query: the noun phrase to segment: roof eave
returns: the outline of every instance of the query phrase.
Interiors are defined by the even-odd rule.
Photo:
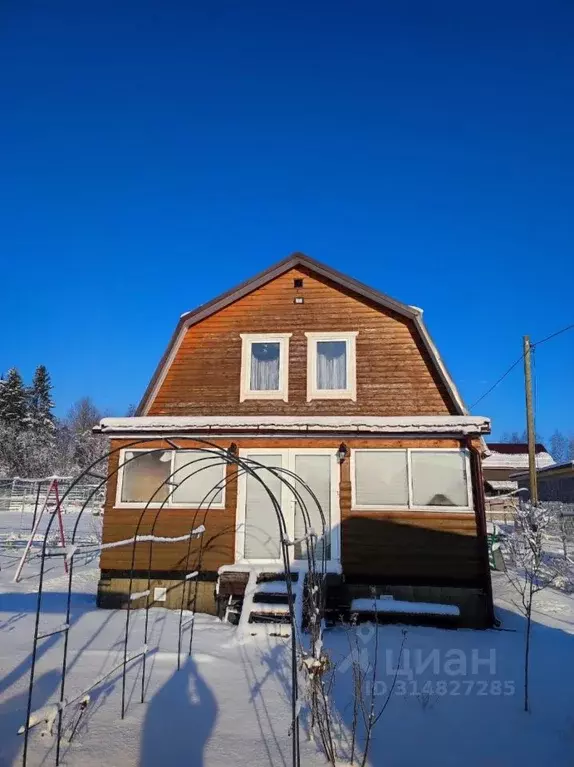
[[[237,433],[246,435],[263,433],[270,435],[334,434],[400,436],[480,437],[490,431],[490,422],[488,418],[451,416],[433,417],[339,417],[319,416],[310,417],[260,416],[254,417],[237,415],[225,417],[210,416],[206,417],[197,416],[185,417],[152,416],[117,418],[104,418],[93,432],[105,434],[112,437],[196,435]]]

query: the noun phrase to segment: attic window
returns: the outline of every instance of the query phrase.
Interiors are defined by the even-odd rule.
[[[240,401],[251,399],[277,399],[288,400],[288,345],[291,334],[241,334],[242,344],[241,380],[240,385]]]
[[[294,278],[294,288],[302,288],[304,283],[303,278]]]
[[[356,400],[356,362],[355,343],[358,332],[328,333],[315,333],[307,332],[307,400],[320,399],[347,399]]]

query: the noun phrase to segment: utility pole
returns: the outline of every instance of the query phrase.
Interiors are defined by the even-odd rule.
[[[523,337],[524,370],[525,380],[526,408],[527,431],[529,460],[529,474],[530,500],[533,505],[538,505],[538,492],[536,466],[536,439],[534,417],[532,389],[531,358],[531,354],[532,346],[528,335]]]

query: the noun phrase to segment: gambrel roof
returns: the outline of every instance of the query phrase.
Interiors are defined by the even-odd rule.
[[[294,268],[301,267],[379,306],[390,310],[413,321],[416,330],[429,356],[430,362],[451,398],[456,414],[465,415],[467,411],[462,399],[423,322],[421,309],[398,301],[334,269],[299,252],[295,252],[288,257],[232,289],[193,310],[182,315],[165,352],[152,378],[136,411],[136,416],[144,416],[161,385],[183,338],[189,328]]]

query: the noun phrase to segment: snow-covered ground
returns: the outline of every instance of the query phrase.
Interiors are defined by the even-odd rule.
[[[522,711],[523,641],[524,621],[512,601],[513,595],[504,574],[495,574],[494,583],[501,630],[479,631],[408,627],[396,682],[390,702],[376,727],[369,764],[396,767],[430,765],[573,765],[574,746],[574,596],[552,589],[537,596],[532,646],[531,714]],[[150,613],[152,628],[145,702],[140,704],[141,666],[135,661],[128,674],[126,719],[120,720],[121,674],[117,671],[91,692],[91,700],[70,744],[64,744],[62,764],[81,767],[181,767],[221,767],[238,764],[284,767],[291,765],[289,642],[277,637],[259,637],[238,641],[236,628],[208,616],[197,616],[192,654],[177,671],[177,613],[155,608]],[[0,548],[0,766],[20,764],[23,737],[16,732],[25,721],[32,635],[35,612],[38,560],[26,564],[20,584],[11,582],[22,545],[14,541]],[[72,698],[117,664],[122,655],[125,612],[96,610],[97,559],[78,564],[74,579],[67,696]],[[324,645],[334,664],[333,706],[339,717],[342,764],[348,745],[347,735],[352,719],[352,672],[349,651],[349,630],[327,629]],[[40,642],[33,710],[58,700],[62,639],[54,636]],[[62,558],[52,558],[47,567],[42,626],[48,630],[63,622],[67,581]],[[378,706],[384,703],[393,681],[403,635],[402,626],[379,627]],[[54,764],[54,740],[41,736],[42,725],[31,730],[29,766]],[[356,658],[366,669],[374,654],[374,628],[366,623],[358,628]],[[317,747],[302,732],[302,764],[308,767],[326,764]],[[0,539],[20,530],[20,515],[0,514]],[[134,611],[129,645],[134,651],[141,646],[143,611]],[[88,539],[94,532],[95,519],[82,521],[81,534]],[[65,720],[69,730],[78,711],[71,706]],[[73,522],[73,515],[66,516],[67,529]]]

